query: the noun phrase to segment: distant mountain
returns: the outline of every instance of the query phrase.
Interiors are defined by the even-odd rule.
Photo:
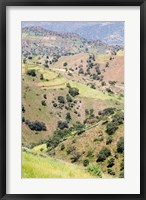
[[[124,46],[124,22],[22,22],[22,27],[39,26],[46,29],[50,31],[54,31],[60,33],[75,33],[88,40],[101,40],[101,41],[106,43],[109,45],[117,45]]]
[[[60,57],[61,56],[72,55],[77,54],[82,52],[86,53],[95,54],[104,54],[109,52],[113,54],[118,51],[121,47],[117,45],[116,46],[108,45],[106,43],[96,39],[90,41],[82,37],[78,34],[74,32],[63,32],[51,31],[43,27],[37,26],[26,26],[22,28],[22,55],[26,56],[26,57],[31,55],[35,56],[36,55],[56,55]]]

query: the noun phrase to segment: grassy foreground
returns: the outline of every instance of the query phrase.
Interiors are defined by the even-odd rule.
[[[92,176],[82,168],[78,166],[68,163],[48,157],[42,157],[38,155],[35,155],[31,153],[27,152],[22,152],[22,178],[80,178],[92,178]]]

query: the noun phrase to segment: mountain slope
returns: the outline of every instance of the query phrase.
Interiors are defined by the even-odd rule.
[[[22,154],[22,178],[76,178],[80,177],[85,178],[89,178],[94,177],[91,175],[81,167],[76,165],[71,164],[49,157],[45,157],[38,155],[34,155],[34,154],[29,152],[23,151]]]

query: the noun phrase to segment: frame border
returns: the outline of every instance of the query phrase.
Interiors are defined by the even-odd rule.
[[[110,199],[125,200],[133,200],[131,199],[140,200],[146,200],[146,192],[145,188],[146,184],[145,185],[146,179],[146,138],[145,133],[146,129],[146,125],[145,121],[146,117],[146,108],[145,104],[146,98],[146,91],[145,93],[146,85],[146,78],[145,80],[146,70],[145,68],[146,64],[146,58],[145,60],[146,52],[146,0],[85,0],[42,0],[44,1],[38,0],[0,0],[0,54],[1,58],[0,63],[0,109],[0,199],[5,200],[14,199],[12,200],[19,199],[27,200],[38,199],[54,199],[58,200],[69,199],[93,199],[93,198],[106,200]],[[24,194],[20,195],[16,194],[6,194],[6,148],[6,99],[6,52],[6,6],[140,6],[140,120],[140,153],[141,151],[140,158],[140,194],[48,194],[50,195],[44,194]]]

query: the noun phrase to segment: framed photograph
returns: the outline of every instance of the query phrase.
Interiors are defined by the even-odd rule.
[[[0,111],[1,115],[0,126],[0,199],[57,199],[75,199],[84,198],[109,199],[113,198],[120,199],[137,199],[146,200],[145,188],[145,168],[146,164],[145,151],[145,100],[145,61],[144,57],[145,51],[145,20],[146,4],[144,0],[118,1],[103,1],[99,0],[93,1],[53,1],[49,0],[43,1],[0,1],[1,11],[1,41],[0,52],[1,56],[0,87]]]

